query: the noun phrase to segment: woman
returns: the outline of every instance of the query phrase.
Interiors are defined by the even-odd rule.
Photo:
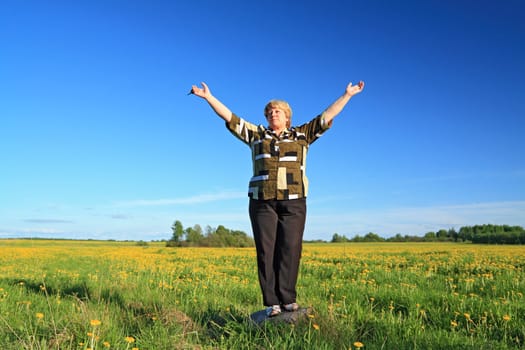
[[[308,192],[308,182],[305,173],[306,157],[309,145],[319,138],[331,125],[334,117],[340,113],[351,98],[363,90],[365,83],[361,81],[356,85],[348,84],[344,93],[321,114],[307,123],[297,127],[291,127],[291,109],[286,101],[272,100],[265,106],[264,113],[268,126],[257,126],[237,116],[213,95],[207,85],[203,81],[201,89],[194,84],[190,92],[206,100],[215,113],[224,120],[229,131],[252,149],[253,174],[249,186],[249,213],[256,246],[259,281],[267,316],[274,317],[283,311],[295,311],[299,309],[296,299],[296,287],[306,214],[306,199]]]

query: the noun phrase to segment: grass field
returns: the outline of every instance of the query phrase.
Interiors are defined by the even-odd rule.
[[[490,246],[444,243],[305,244],[298,286],[298,303],[312,308],[308,318],[296,325],[268,323],[259,328],[249,323],[249,315],[262,307],[256,272],[254,248],[165,248],[161,242],[142,246],[128,242],[18,240],[0,240],[0,349],[358,349],[513,349],[525,346],[525,246]]]

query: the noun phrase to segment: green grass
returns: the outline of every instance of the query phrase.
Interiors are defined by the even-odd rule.
[[[137,247],[133,242],[0,240],[0,349],[317,349],[355,349],[357,342],[364,344],[364,349],[513,349],[522,347],[525,340],[525,246],[476,246],[464,244],[399,244],[389,243],[367,244],[305,244],[298,287],[298,303],[311,308],[310,315],[297,325],[267,323],[258,328],[249,321],[249,315],[262,308],[253,249],[195,248],[165,248],[160,242]]]

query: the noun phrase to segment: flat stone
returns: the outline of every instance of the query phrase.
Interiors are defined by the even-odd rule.
[[[313,312],[310,308],[300,308],[299,310],[291,312],[285,311],[281,312],[281,314],[269,318],[266,314],[266,310],[261,310],[251,314],[250,317],[251,321],[257,325],[261,325],[265,322],[280,323],[297,324],[300,320],[309,318],[307,316]]]

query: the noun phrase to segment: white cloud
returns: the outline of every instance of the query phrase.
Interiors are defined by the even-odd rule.
[[[198,204],[218,201],[225,200],[229,200],[242,198],[246,198],[247,196],[246,192],[235,192],[221,192],[215,193],[203,194],[187,197],[180,198],[160,199],[143,199],[117,202],[116,206],[130,207],[145,206],[166,206],[175,205]]]
[[[111,217],[109,218],[120,220],[125,220],[130,219],[130,216],[123,214],[114,214],[109,216]]]
[[[0,229],[0,236],[7,237],[27,237],[46,236],[50,236],[59,238],[60,237],[67,234],[66,232],[52,228],[38,227],[34,228],[25,228],[5,229]]]
[[[30,227],[8,227],[7,222],[0,230],[0,237],[33,237],[123,239],[150,239],[169,238],[171,225],[177,218],[186,227],[198,224],[204,227],[208,225],[215,227],[221,224],[232,229],[242,230],[251,235],[251,231],[246,194],[233,192],[221,192],[214,194],[202,195],[186,198],[124,202],[120,203],[139,206],[133,214],[121,213],[100,216],[101,220],[90,218],[76,218],[74,223],[69,224],[64,220],[56,219],[37,222],[24,222]],[[333,234],[337,233],[352,237],[357,234],[363,235],[371,231],[387,238],[398,233],[404,235],[423,235],[427,232],[489,223],[525,226],[525,201],[503,201],[463,204],[454,204],[420,207],[374,208],[361,210],[340,208],[336,211],[328,212],[323,209],[324,205],[317,203],[309,206],[305,234],[306,240],[317,239],[330,240]],[[233,203],[214,205],[210,208],[188,205],[233,199]],[[156,208],[151,212],[140,206],[179,205],[181,207],[161,209]]]
[[[502,224],[525,226],[525,201],[506,201],[504,202],[492,202],[450,205],[422,207],[408,207],[349,211],[343,213],[339,212],[328,215],[321,215],[313,214],[307,218],[307,231],[316,238],[329,239],[333,233],[344,234],[351,237],[356,234],[364,234],[371,232],[387,237],[397,234],[422,235],[429,231],[453,228],[458,229],[463,226],[470,226],[478,224]]]
[[[63,224],[72,223],[74,222],[70,220],[56,219],[24,219],[23,221],[27,223],[47,224]]]

